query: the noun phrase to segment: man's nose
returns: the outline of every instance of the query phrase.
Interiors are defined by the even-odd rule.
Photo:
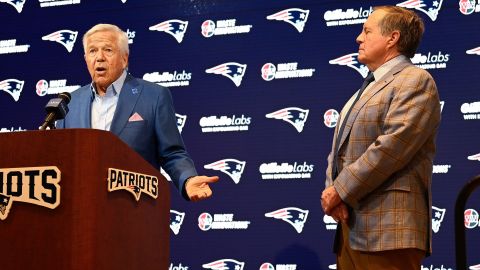
[[[363,33],[361,33],[357,36],[356,41],[359,45],[360,44],[363,42]]]
[[[101,50],[100,49],[97,53],[96,57],[96,61],[99,62],[103,62],[105,60],[105,56],[103,51]]]

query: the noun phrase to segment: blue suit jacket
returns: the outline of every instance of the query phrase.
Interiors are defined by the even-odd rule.
[[[121,91],[112,122],[110,131],[116,135],[142,156],[146,160],[156,168],[162,167],[168,173],[179,190],[185,197],[184,184],[188,177],[197,175],[193,162],[186,151],[183,141],[177,127],[172,98],[169,90],[156,84],[135,78],[128,73]],[[57,122],[57,128],[91,128],[91,105],[94,97],[89,84],[73,92],[69,106],[69,112],[65,118]],[[139,114],[144,120],[130,122],[129,118],[135,113]]]

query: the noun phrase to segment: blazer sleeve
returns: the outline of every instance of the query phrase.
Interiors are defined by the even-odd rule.
[[[434,81],[428,72],[415,68],[400,72],[405,74],[399,74],[398,81],[391,87],[390,91],[394,91],[390,104],[385,104],[386,113],[383,123],[377,123],[380,134],[355,161],[345,166],[333,183],[342,200],[354,208],[358,206],[359,201],[388,180],[390,176],[401,169],[412,160],[413,156],[420,152],[427,139],[434,135],[440,121],[440,107],[437,89]]]
[[[157,151],[160,158],[160,163],[162,167],[169,175],[181,194],[185,197],[184,184],[187,179],[192,176],[196,176],[197,174],[193,161],[187,152],[183,141],[177,127],[175,114],[172,97],[170,91],[166,88],[162,88],[160,94],[157,101],[155,121],[154,125],[157,144]]]

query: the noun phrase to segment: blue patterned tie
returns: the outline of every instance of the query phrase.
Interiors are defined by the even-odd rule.
[[[375,79],[372,72],[371,71],[365,79],[355,99],[352,103],[345,116],[339,129],[335,143],[334,156],[333,162],[332,165],[332,180],[336,180],[335,179],[338,174],[338,170],[337,164],[338,160],[338,153],[340,141],[344,131],[346,124],[347,120],[352,109],[361,96],[363,92],[369,84],[375,80]]]

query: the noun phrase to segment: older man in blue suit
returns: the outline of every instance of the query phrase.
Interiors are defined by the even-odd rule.
[[[218,177],[198,176],[192,160],[186,151],[184,144],[177,127],[175,114],[171,95],[168,89],[152,83],[132,77],[127,71],[129,51],[127,34],[114,25],[106,24],[98,24],[87,31],[83,38],[83,43],[88,70],[92,78],[92,83],[82,87],[72,93],[72,100],[69,106],[70,111],[64,120],[57,122],[57,128],[91,128],[108,130],[115,134],[137,152],[154,167],[158,168],[162,167],[171,177],[174,183],[184,197],[193,201],[205,199],[213,194],[208,184],[218,181]]]

